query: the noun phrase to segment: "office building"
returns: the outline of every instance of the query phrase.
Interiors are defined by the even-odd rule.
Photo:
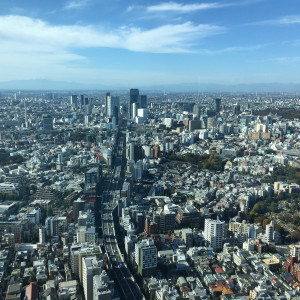
[[[85,104],[85,96],[84,95],[80,95],[80,107],[84,106]]]
[[[134,143],[130,143],[126,145],[126,159],[132,161],[134,161],[134,145],[135,147]]]
[[[193,108],[193,113],[195,120],[199,120],[200,118],[200,114],[201,110],[199,105],[197,104],[195,104]]]
[[[209,246],[213,248],[214,250],[218,250],[222,249],[222,246],[224,234],[225,227],[224,229],[225,222],[223,221],[217,220],[207,219],[205,220],[204,233],[204,239],[208,242]]]
[[[139,89],[130,89],[129,100],[129,117],[132,119],[133,118],[132,113],[132,104],[134,103],[138,103],[139,97]]]
[[[44,116],[43,119],[43,129],[49,131],[49,130],[53,130],[53,117],[49,116]]]
[[[106,116],[110,118],[115,117],[116,119],[116,124],[118,124],[119,110],[120,105],[119,102],[119,97],[113,96],[108,95],[107,97],[106,95]]]
[[[79,212],[84,210],[84,207],[85,201],[81,199],[78,199],[73,201],[73,211],[74,221],[77,222],[79,216]]]
[[[93,278],[93,300],[111,300],[113,295],[111,290],[110,287],[111,285],[114,289],[114,282],[112,281],[110,281],[109,277],[105,271],[103,270],[101,274],[99,275],[95,275]]]
[[[207,129],[211,129],[215,127],[216,127],[216,118],[214,117],[208,117],[207,120]]]
[[[274,241],[274,223],[272,220],[269,225],[268,223],[266,226],[266,243],[268,244],[272,244]]]
[[[179,227],[184,227],[199,228],[200,224],[200,217],[201,215],[198,209],[197,210],[194,206],[188,205],[184,207],[179,207],[178,210],[176,218],[176,221]]]
[[[76,107],[77,107],[78,101],[77,103],[78,99],[77,95],[71,95],[70,100],[70,102],[71,106]]]
[[[110,98],[110,94],[108,91],[105,95],[105,114],[107,115],[108,101],[109,96]]]
[[[182,229],[182,238],[187,248],[189,248],[193,246],[193,230],[190,228],[186,228]]]
[[[147,107],[147,96],[145,95],[140,95],[138,98],[138,108],[142,108],[146,109]]]
[[[233,114],[238,115],[241,113],[241,109],[240,104],[237,103],[233,105],[233,111],[232,109]]]
[[[216,98],[214,101],[214,110],[217,114],[218,113],[220,112],[221,104],[221,99],[220,98]]]
[[[39,228],[39,243],[41,244],[45,244],[46,240],[45,235],[46,231],[44,227],[40,227],[42,228]]]
[[[46,218],[45,223],[46,230],[48,235],[55,236],[60,234],[64,232],[67,228],[67,217],[61,216],[54,216]]]
[[[89,257],[83,257],[82,260],[82,283],[84,291],[85,299],[88,300],[93,300],[93,277],[96,275],[100,275],[102,270],[101,266],[101,262],[97,260],[96,256],[93,256]]]
[[[83,282],[83,258],[90,257],[96,257],[98,261],[99,261],[102,254],[100,247],[101,246],[94,246],[90,245],[90,246],[82,248],[80,248],[79,253],[79,257],[78,255],[79,261],[79,276],[80,282],[84,283]]]
[[[135,260],[138,266],[138,272],[141,276],[145,277],[149,277],[154,274],[157,266],[157,249],[155,245],[153,240],[143,240],[138,242],[135,246]]]
[[[144,232],[148,235],[156,234],[158,231],[158,225],[154,222],[153,222],[149,216],[148,216],[145,221],[145,227]]]
[[[193,130],[201,129],[202,121],[200,120],[189,120],[189,131],[195,131]]]
[[[175,229],[175,225],[176,213],[167,209],[165,209],[160,212],[159,213],[159,217],[158,228],[160,233],[165,233],[171,230],[171,231]]]
[[[86,189],[95,188],[95,187],[99,182],[100,184],[102,172],[100,165],[99,167],[94,167],[88,170],[85,174],[85,181]]]

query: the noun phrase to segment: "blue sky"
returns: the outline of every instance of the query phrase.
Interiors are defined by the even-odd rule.
[[[79,82],[85,84],[94,84],[130,86],[189,83],[209,83],[230,84],[271,82],[300,83],[300,0],[262,0],[190,1],[92,0],[57,1],[19,0],[6,0],[0,2],[0,81],[38,79]]]

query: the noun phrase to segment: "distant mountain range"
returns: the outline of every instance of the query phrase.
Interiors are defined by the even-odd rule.
[[[163,92],[236,92],[288,92],[295,93],[300,92],[300,83],[264,83],[248,84],[226,85],[211,83],[186,83],[182,84],[171,84],[147,86],[138,86],[139,89],[144,91]],[[28,90],[51,91],[80,91],[78,90],[86,91],[90,90],[97,91],[101,90],[105,91],[118,90],[128,90],[131,86],[122,85],[85,84],[73,82],[54,81],[43,79],[36,80],[17,80],[4,82],[0,82],[0,90]],[[132,87],[136,88],[136,86],[132,86]]]

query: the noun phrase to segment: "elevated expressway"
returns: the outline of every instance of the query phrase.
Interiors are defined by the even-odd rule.
[[[109,181],[102,195],[102,203],[100,211],[102,223],[103,242],[108,258],[110,268],[117,284],[120,288],[120,291],[124,299],[138,300],[145,299],[126,264],[118,246],[115,231],[115,226],[113,216],[113,211],[118,205],[117,195],[120,195],[120,190],[123,184],[123,180],[120,175],[121,175],[123,156],[124,138],[120,137],[116,151],[115,165],[110,176]]]

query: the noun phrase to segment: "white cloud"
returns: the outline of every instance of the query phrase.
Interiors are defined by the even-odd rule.
[[[71,1],[64,6],[64,9],[68,9],[66,10],[72,9],[76,9],[81,8],[87,5],[88,4],[88,0],[81,0],[77,1]]]
[[[252,5],[266,0],[240,0],[235,2],[210,2],[196,3],[188,4],[170,1],[168,2],[162,2],[158,4],[145,7],[146,11],[149,13],[163,13],[167,12],[174,13],[187,13],[204,10],[214,9],[228,7],[237,6]],[[136,8],[141,8],[141,6],[129,6],[126,11],[130,11]]]
[[[250,23],[250,25],[287,25],[296,24],[300,24],[300,15],[288,15],[290,16],[285,16],[280,18],[274,19],[266,20]]]
[[[278,20],[277,19],[278,24],[300,24],[300,15],[292,15],[290,16],[286,16]]]
[[[202,50],[198,52],[201,54],[214,55],[228,53],[246,51],[252,51],[260,49],[266,46],[265,44],[260,44],[262,45],[246,46],[242,46],[228,47],[223,49],[217,50]]]
[[[185,4],[173,2],[166,2],[157,5],[149,6],[147,7],[147,11],[150,12],[158,12],[171,11],[184,13],[191,12],[198,10],[204,10],[218,8],[226,6],[226,4],[221,4],[216,2],[210,3],[205,3]]]
[[[130,12],[130,11],[134,10],[135,6],[128,6],[126,10],[126,12]]]
[[[174,25],[166,25],[146,30],[136,27],[123,27],[110,31],[92,26],[80,26],[76,25],[68,26],[53,26],[41,20],[27,17],[17,16],[0,16],[0,41],[7,47],[11,46],[12,50],[23,52],[27,49],[34,51],[47,52],[58,51],[74,48],[107,47],[125,49],[133,51],[161,53],[176,53],[191,52],[191,46],[197,43],[198,40],[206,37],[224,32],[224,27],[203,24],[195,25],[190,22]],[[20,46],[16,50],[15,43]]]

